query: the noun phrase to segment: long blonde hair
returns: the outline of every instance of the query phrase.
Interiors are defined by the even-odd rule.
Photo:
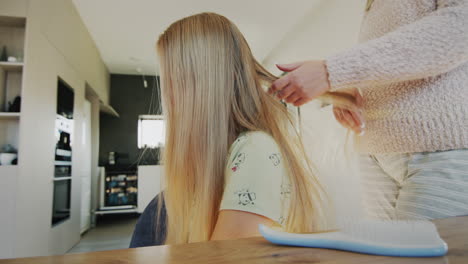
[[[254,58],[246,41],[236,26],[225,17],[212,13],[201,13],[180,20],[172,24],[160,37],[157,43],[157,49],[160,61],[163,107],[167,122],[166,127],[166,142],[163,155],[165,170],[165,184],[164,201],[167,212],[167,229],[166,244],[175,244],[210,240],[217,219],[220,202],[222,198],[225,180],[225,169],[229,147],[242,131],[262,131],[272,136],[279,145],[292,186],[289,213],[284,225],[286,230],[292,232],[310,232],[316,230],[324,216],[322,205],[323,191],[315,176],[311,163],[308,159],[299,135],[294,128],[294,121],[286,107],[264,90],[277,78],[259,64]]]

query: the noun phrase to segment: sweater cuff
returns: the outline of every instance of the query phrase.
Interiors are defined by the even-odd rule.
[[[326,59],[326,66],[328,70],[328,76],[330,84],[330,91],[334,92],[340,90],[353,87],[357,85],[360,76],[356,66],[357,62],[354,66],[353,63],[346,63],[339,54],[334,56],[333,56]]]

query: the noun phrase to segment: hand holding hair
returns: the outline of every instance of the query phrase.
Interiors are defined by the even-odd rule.
[[[287,103],[291,103],[296,106],[300,106],[320,96],[330,90],[330,84],[328,78],[328,73],[325,62],[324,60],[311,60],[309,61],[300,62],[289,64],[277,64],[276,66],[281,70],[288,73],[288,74],[280,78],[273,83],[269,91],[271,93],[278,92],[276,96],[280,99],[284,99]]]
[[[326,64],[324,60],[313,60],[288,64],[276,64],[279,69],[289,73],[278,79],[273,81],[268,93],[272,94],[277,92],[276,96],[281,99],[296,106],[300,106],[316,98],[328,103],[333,104],[333,112],[336,119],[342,126],[353,131],[361,136],[364,132],[365,122],[361,112],[362,102],[362,98],[358,90],[355,88],[349,91],[329,92],[330,86]]]
[[[280,78],[276,77],[264,69],[261,65],[257,65],[257,73],[261,79],[265,81],[270,87],[267,93],[274,94],[280,99],[284,99],[287,103],[291,103],[296,106],[300,106],[314,99],[318,98],[322,101],[344,109],[352,110],[356,112],[360,110],[357,104],[355,96],[345,91],[340,91],[330,92],[330,84],[328,78],[328,70],[327,72],[325,61],[321,60],[315,61],[307,61],[288,64],[276,65],[279,69],[290,73]]]
[[[360,110],[354,110],[343,108],[339,106],[333,105],[333,113],[336,120],[344,127],[353,131],[359,135],[363,135],[365,131],[365,120]],[[363,101],[362,97],[357,89],[353,88],[349,93],[355,98],[356,105],[359,109],[362,107]]]

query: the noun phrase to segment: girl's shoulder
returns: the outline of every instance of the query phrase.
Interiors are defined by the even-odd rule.
[[[279,146],[273,137],[269,134],[265,132],[261,131],[248,131],[240,134],[236,140],[233,143],[231,147],[233,153],[235,149],[256,148],[260,148],[260,150],[279,150]]]
[[[232,145],[232,151],[230,155],[230,159],[226,167],[224,192],[220,210],[235,210],[249,212],[264,216],[274,221],[280,223],[283,216],[282,212],[284,188],[288,186],[288,174],[283,164],[279,146],[272,136],[267,133],[259,131],[244,132],[238,137]]]
[[[261,131],[250,131],[241,133],[238,137],[233,143],[230,149],[228,164],[226,165],[230,166],[234,163],[243,163],[243,160],[247,159],[260,165],[265,159],[268,162],[275,161],[281,159],[281,153],[280,148],[275,140],[272,136],[265,132]]]

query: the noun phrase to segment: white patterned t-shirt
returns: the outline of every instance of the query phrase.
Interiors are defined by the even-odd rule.
[[[290,191],[289,179],[285,168],[279,146],[271,136],[263,132],[256,131],[254,132],[244,132],[235,140],[230,149],[229,156],[225,172],[225,187],[220,210],[236,210],[254,213],[268,218],[280,224],[284,222],[287,213]]]

